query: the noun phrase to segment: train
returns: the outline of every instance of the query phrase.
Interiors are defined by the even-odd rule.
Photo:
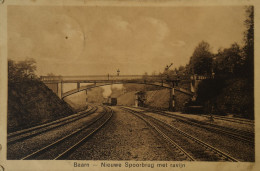
[[[117,98],[113,98],[109,97],[107,98],[105,98],[103,102],[103,106],[104,105],[114,106],[117,105]]]

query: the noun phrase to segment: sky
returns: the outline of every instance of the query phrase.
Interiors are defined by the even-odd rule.
[[[228,48],[232,43],[236,42],[242,45],[243,41],[243,33],[245,30],[244,22],[245,18],[245,8],[241,6],[195,7],[152,7],[146,6],[134,7],[88,6],[83,7],[77,6],[62,7],[56,6],[8,6],[8,58],[19,61],[28,58],[34,58],[37,63],[37,75],[46,75],[50,73],[67,76],[72,75],[98,75],[115,74],[118,68],[121,75],[127,75],[162,72],[166,65],[173,63],[173,68],[187,64],[195,48],[201,41],[205,41],[210,44],[212,53],[216,53],[219,48]]]

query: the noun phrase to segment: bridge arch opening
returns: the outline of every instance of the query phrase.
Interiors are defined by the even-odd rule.
[[[62,99],[63,99],[69,96],[92,88],[105,86],[119,84],[138,84],[155,86],[168,89],[170,90],[170,98],[169,102],[173,101],[174,93],[178,91],[185,94],[189,96],[193,96],[194,93],[191,93],[188,89],[188,91],[184,89],[176,87],[174,87],[174,84],[179,82],[181,80],[175,79],[177,80],[171,80],[170,82],[166,82],[166,80],[161,77],[157,76],[149,76],[145,78],[141,75],[115,76],[109,75],[109,77],[104,75],[99,75],[101,76],[66,76],[58,77],[51,78],[42,76],[41,79],[49,87]],[[64,93],[63,92],[63,85],[68,83],[72,83],[77,84],[77,88]],[[92,85],[84,87],[80,86],[84,83],[91,83]]]
[[[64,94],[62,98],[64,101],[65,99],[65,98],[77,93],[84,91],[86,91],[86,94],[88,94],[89,93],[87,93],[89,89],[93,89],[95,88],[109,86],[122,84],[120,85],[144,85],[143,89],[144,88],[144,89],[148,88],[145,86],[150,86],[147,91],[151,91],[151,87],[159,87],[152,90],[159,90],[166,89],[170,91],[164,95],[168,95],[163,97],[169,100],[164,101],[167,102],[162,104],[166,104],[164,105],[169,106],[169,109],[172,110],[173,108],[174,103],[173,100],[173,88],[159,85],[155,84],[147,83],[102,83],[104,84],[94,85],[90,85],[87,87],[86,87],[79,89],[75,89],[65,93]],[[142,103],[141,101],[139,102],[140,97],[141,99],[141,95],[137,94],[133,95],[132,93],[131,97],[133,103],[138,106],[140,105],[137,105]],[[140,91],[144,91],[145,90],[141,89],[139,91],[137,86],[136,90],[133,90],[135,93]],[[102,94],[102,101],[104,101],[104,98],[108,98]],[[98,101],[102,103],[100,100],[100,96],[97,96]],[[90,100],[89,99],[90,98],[86,95],[86,101]],[[94,100],[93,99],[93,95],[91,95],[90,99]],[[134,97],[134,99],[132,99],[133,98]],[[146,92],[146,89],[145,91]]]
[[[172,89],[170,86],[164,86],[156,84],[150,83],[121,83],[118,82],[114,83],[105,83],[98,85],[89,85],[89,86],[84,88],[74,89],[64,93],[61,98],[63,99],[73,94],[83,91],[90,89],[96,88],[99,87],[108,86],[120,84],[124,85],[125,84],[134,84],[145,85],[159,87],[169,89],[169,90]]]

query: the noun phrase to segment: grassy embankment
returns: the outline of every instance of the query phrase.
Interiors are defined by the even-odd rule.
[[[68,104],[57,97],[56,94],[51,91],[46,85],[39,81],[35,80],[30,80],[17,83],[9,83],[8,88],[8,123],[7,121],[8,132],[12,132],[30,127],[48,122],[54,120],[73,114],[75,112]]]
[[[148,87],[137,85],[133,85],[137,87],[131,87],[131,90],[136,90],[134,91],[128,91],[127,93],[119,95],[118,98],[118,104],[120,105],[124,105],[133,106],[135,103],[135,93],[138,91],[146,91],[146,106],[152,108],[167,110],[169,107],[169,90],[164,88],[152,86],[146,86]],[[178,111],[183,111],[184,104],[190,97],[185,94],[175,91],[175,99],[176,101],[175,106],[175,110]],[[181,81],[178,85],[177,87],[182,88],[189,90],[190,88],[190,82],[188,81]]]
[[[147,97],[146,101],[146,105],[149,107],[161,109],[168,109],[169,101],[169,92],[167,89],[163,89],[161,90],[147,91],[146,97]],[[122,105],[133,106],[135,103],[135,93],[138,91],[130,91],[132,92],[128,92],[118,97],[118,105]]]

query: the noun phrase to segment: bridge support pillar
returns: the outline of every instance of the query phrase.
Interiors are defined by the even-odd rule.
[[[80,82],[77,82],[77,88],[79,91],[80,87]]]
[[[87,93],[88,95],[87,90],[86,88],[85,90],[86,98],[86,102],[88,102],[88,98]]]
[[[169,91],[169,110],[172,111],[174,110],[175,103],[174,92],[174,88],[170,88]]]
[[[59,96],[59,83],[56,84],[57,91],[56,95]]]
[[[60,96],[62,100],[63,97],[63,82],[61,82],[61,95]]]

